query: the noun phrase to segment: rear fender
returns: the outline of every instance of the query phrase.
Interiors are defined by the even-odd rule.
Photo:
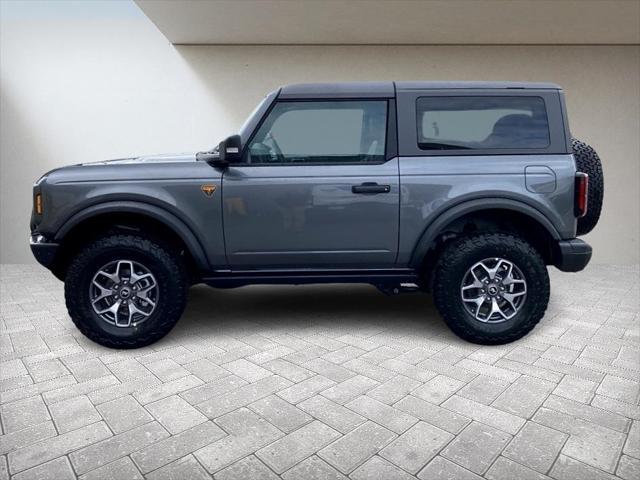
[[[416,269],[421,266],[427,253],[442,230],[448,225],[467,214],[484,210],[499,209],[511,210],[526,215],[536,221],[546,229],[554,240],[559,240],[561,237],[557,230],[548,218],[538,210],[520,201],[503,198],[482,198],[463,202],[450,208],[435,218],[425,229],[415,246],[412,253],[409,266]]]

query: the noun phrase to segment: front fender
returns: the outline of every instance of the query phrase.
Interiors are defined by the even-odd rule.
[[[106,213],[132,213],[144,215],[161,222],[176,233],[182,240],[189,250],[198,268],[205,270],[209,268],[209,262],[206,254],[200,242],[192,230],[181,220],[173,214],[162,208],[151,204],[138,201],[109,201],[111,202],[102,203],[89,206],[78,212],[65,221],[55,234],[54,240],[58,242],[62,240],[73,228],[85,220]]]

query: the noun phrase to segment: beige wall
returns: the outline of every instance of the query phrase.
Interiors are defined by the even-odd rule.
[[[640,44],[640,3],[636,0],[294,0],[217,0],[213,1],[191,0],[134,0],[137,4],[173,44],[246,44],[312,44],[316,45],[373,44],[397,45],[434,44],[586,44]]]
[[[595,146],[604,160],[606,191],[603,217],[595,232],[585,238],[594,245],[596,262],[631,263],[639,262],[640,148],[640,46],[200,46],[173,46],[133,6],[111,10],[97,19],[89,15],[74,18],[4,14],[0,30],[1,91],[0,120],[0,263],[33,262],[27,244],[32,183],[45,171],[64,164],[156,152],[191,151],[206,148],[236,130],[263,94],[281,84],[308,81],[372,80],[400,79],[522,80],[558,82],[565,88],[573,134]]]

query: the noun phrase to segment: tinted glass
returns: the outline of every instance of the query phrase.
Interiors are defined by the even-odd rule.
[[[245,163],[330,163],[383,162],[385,156],[387,101],[310,101],[308,102],[280,102],[276,104],[252,140],[247,150]]]
[[[510,97],[464,96],[462,97],[422,97],[417,99],[417,123],[419,148],[426,150],[495,149],[537,149],[549,147],[549,128],[544,100],[539,97]]]

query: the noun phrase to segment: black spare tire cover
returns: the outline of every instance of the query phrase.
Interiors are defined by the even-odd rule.
[[[585,216],[578,219],[577,228],[577,235],[583,235],[591,232],[598,222],[601,212],[603,202],[604,186],[604,181],[601,161],[595,150],[587,144],[577,139],[572,139],[572,148],[577,167],[577,171],[582,172],[587,174],[589,178],[587,212]]]

